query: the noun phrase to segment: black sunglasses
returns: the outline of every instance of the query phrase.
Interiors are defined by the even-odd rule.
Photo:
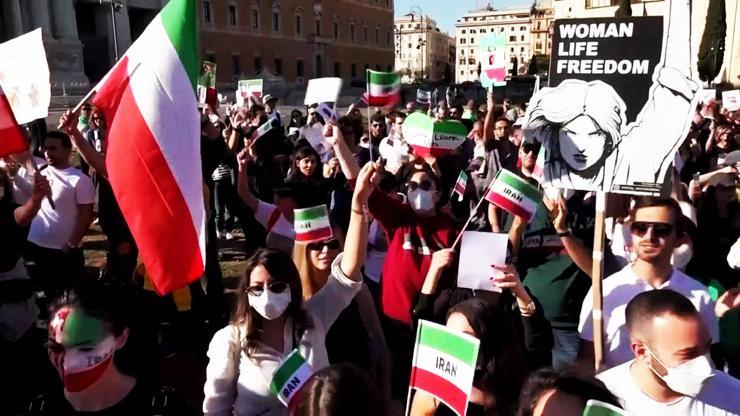
[[[322,251],[324,247],[326,247],[331,250],[336,250],[340,248],[340,242],[336,239],[332,239],[330,240],[326,240],[322,241],[314,242],[307,244],[308,249],[315,251]]]
[[[254,296],[261,296],[264,292],[266,285],[268,290],[274,293],[281,293],[289,288],[289,284],[285,282],[279,281],[272,281],[265,285],[257,285],[248,287],[247,290],[248,293]]]
[[[410,191],[414,191],[418,189],[422,190],[427,191],[431,190],[432,186],[432,182],[429,180],[422,180],[421,182],[409,181],[407,184],[407,190]]]
[[[532,152],[536,154],[538,153],[542,145],[538,144],[529,143],[525,143],[520,146],[525,154]]]
[[[631,223],[630,227],[631,233],[639,237],[643,237],[651,227],[654,235],[659,238],[665,238],[669,236],[674,230],[675,226],[671,224],[659,222],[649,222],[637,221]]]

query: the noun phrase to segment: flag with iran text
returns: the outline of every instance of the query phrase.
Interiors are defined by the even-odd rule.
[[[197,51],[197,0],[171,0],[154,19],[122,58],[95,88],[94,104],[102,109],[109,124],[106,163],[109,179],[122,213],[135,239],[141,258],[158,294],[167,294],[203,276],[205,260],[205,217],[200,148],[200,122],[196,94],[196,81],[200,67]]]
[[[583,411],[582,416],[627,416],[631,414],[626,411],[613,405],[600,401],[591,399],[587,402],[586,406]]]
[[[529,222],[535,213],[542,199],[542,192],[524,179],[505,169],[501,169],[492,183],[485,197],[487,201],[513,214],[521,217],[524,221]]]
[[[17,122],[12,109],[6,96],[3,91],[2,86],[0,86],[0,158],[29,150],[29,146],[26,141],[25,136]]]
[[[468,176],[465,171],[466,170],[461,170],[459,175],[454,186],[453,193],[458,195],[458,202],[463,200],[468,180]]]
[[[280,364],[273,376],[270,385],[271,392],[287,407],[292,407],[293,401],[298,395],[300,390],[314,373],[306,361],[297,350],[293,350]]]
[[[459,416],[465,415],[472,386],[480,341],[471,336],[425,320],[420,320],[417,332],[414,355],[410,380],[410,387],[427,392],[442,401]]]
[[[375,106],[382,107],[392,105],[400,101],[400,75],[396,73],[379,72],[367,69],[367,92],[365,98],[369,106]]]
[[[327,239],[333,237],[332,229],[330,224],[328,210],[326,205],[319,205],[313,207],[302,209],[295,209],[294,214],[295,241],[302,243],[308,243]]]

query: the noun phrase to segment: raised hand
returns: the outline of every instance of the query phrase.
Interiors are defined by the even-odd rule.
[[[238,171],[246,173],[247,170],[247,166],[248,162],[251,158],[248,148],[245,148],[239,152],[237,156],[237,159]]]
[[[51,189],[50,184],[46,178],[39,173],[34,174],[34,180],[33,189],[32,193],[31,198],[34,202],[40,204],[44,198],[51,195]]]
[[[441,270],[446,268],[450,266],[453,262],[457,253],[453,249],[449,249],[445,248],[437,251],[432,254],[432,258],[430,266],[430,269],[437,270]]]
[[[356,182],[353,200],[353,210],[366,206],[368,199],[375,187],[376,176],[380,176],[377,173],[376,167],[372,162],[368,162],[360,171]],[[381,178],[377,178],[378,183]]]
[[[77,129],[78,118],[77,114],[72,112],[72,110],[66,110],[59,119],[58,130],[61,130],[70,133]]]
[[[715,312],[718,318],[722,317],[731,310],[736,310],[740,308],[740,288],[732,288],[724,293],[717,299],[715,308]]]

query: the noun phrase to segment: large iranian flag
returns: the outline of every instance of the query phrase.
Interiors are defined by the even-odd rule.
[[[29,146],[21,129],[17,122],[9,102],[1,86],[0,87],[0,158],[29,150]]]
[[[480,341],[476,338],[466,334],[429,321],[420,320],[416,338],[415,349],[410,380],[410,387],[422,390],[436,397],[444,403],[459,416],[465,415],[472,386]]]
[[[93,103],[102,109],[109,124],[106,163],[110,182],[119,205],[136,241],[143,262],[158,293],[165,294],[184,286],[204,274],[205,252],[205,216],[200,154],[200,119],[195,91],[199,67],[197,52],[196,0],[170,0],[123,57],[97,86]]]

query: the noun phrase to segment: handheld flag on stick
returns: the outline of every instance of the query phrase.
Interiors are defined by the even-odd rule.
[[[465,191],[467,186],[468,179],[468,175],[466,174],[465,170],[461,170],[453,189],[453,195],[458,193],[458,201],[460,202],[463,200]]]
[[[8,156],[29,150],[29,146],[27,142],[24,134],[17,122],[9,102],[1,86],[0,87],[0,157]]]
[[[271,392],[287,407],[291,408],[293,405],[293,401],[298,395],[301,389],[311,377],[313,373],[312,369],[296,349],[291,352],[281,363],[276,371],[273,375],[270,385]]]
[[[539,204],[542,199],[542,192],[522,178],[511,172],[505,169],[501,169],[492,183],[485,197],[487,201],[515,215],[522,217],[525,222],[529,222],[535,213]]]
[[[209,104],[214,105],[217,103],[216,74],[217,64],[210,62],[204,60],[201,64],[201,71],[198,80],[197,92],[198,94],[199,104]]]
[[[337,120],[337,116],[335,111],[332,107],[325,103],[322,103],[317,106],[316,110],[322,117],[326,122],[330,122],[335,123]]]
[[[249,80],[240,80],[238,83],[238,90],[236,96],[237,105],[244,106],[245,102],[250,97],[254,97],[260,100],[262,99],[263,83],[263,79],[253,79]]]
[[[308,243],[331,238],[333,234],[329,219],[328,209],[326,205],[320,205],[309,208],[294,210],[294,216],[295,242]]]
[[[367,82],[368,88],[366,101],[368,102],[368,106],[372,106],[383,107],[395,104],[400,100],[400,75],[396,73],[379,72],[367,69]]]
[[[420,320],[417,332],[410,381],[410,387],[427,392],[442,401],[459,416],[465,416],[472,386],[480,341],[471,336],[425,320]]]
[[[588,401],[582,415],[585,416],[627,416],[631,414],[613,405],[593,399]]]
[[[264,123],[260,126],[252,133],[251,142],[249,147],[251,148],[257,140],[263,136],[272,129],[277,122],[277,120],[270,118]]]

